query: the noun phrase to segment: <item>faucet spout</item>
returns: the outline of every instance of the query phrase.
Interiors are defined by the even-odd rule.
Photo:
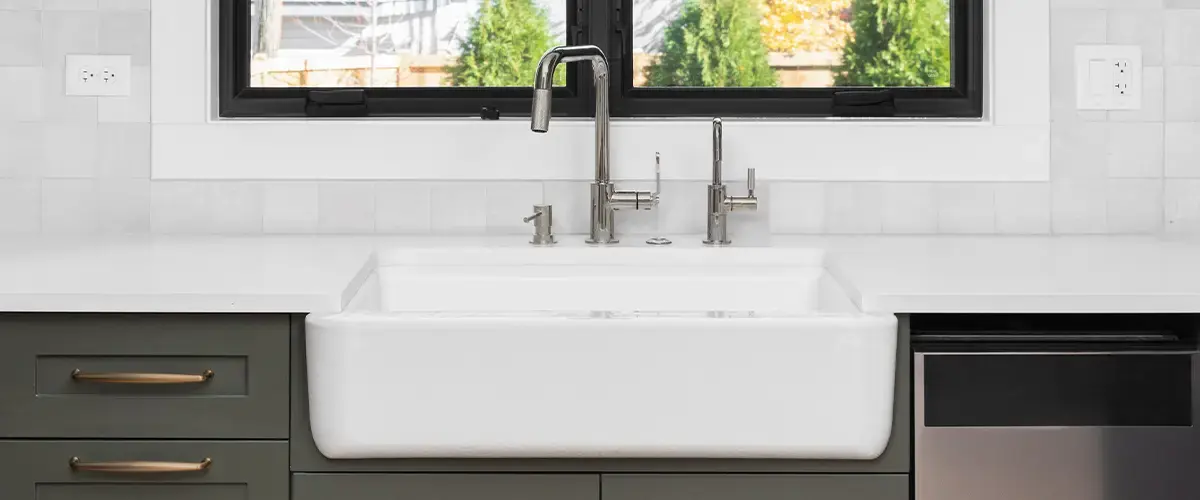
[[[647,209],[657,203],[657,198],[650,193],[618,191],[612,186],[609,159],[609,65],[603,51],[594,45],[579,46],[561,46],[550,49],[539,60],[535,75],[531,116],[531,130],[540,133],[547,132],[550,124],[554,73],[559,63],[590,62],[595,90],[595,179],[592,184],[591,231],[589,242],[599,244],[617,243],[614,228],[614,211],[621,208]],[[652,198],[655,203],[648,203]]]

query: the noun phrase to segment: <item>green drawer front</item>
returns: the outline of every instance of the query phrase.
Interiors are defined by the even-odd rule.
[[[286,315],[92,314],[0,314],[0,438],[105,438],[286,439],[288,435],[289,319]],[[87,378],[99,374],[165,374],[197,377],[211,371],[211,377],[185,383],[133,384]]]
[[[286,442],[206,441],[81,441],[0,441],[0,498],[10,500],[288,500],[288,447]],[[189,472],[130,472],[118,473],[75,470],[70,463],[73,457],[83,464],[137,461],[158,462],[199,463],[206,459],[212,460],[204,470]]]
[[[294,474],[292,484],[292,500],[600,500],[599,477],[595,475],[571,474]]]
[[[907,475],[895,474],[872,474],[854,475],[846,474],[778,475],[774,474],[710,475],[655,474],[602,475],[603,500],[909,500],[909,479]]]

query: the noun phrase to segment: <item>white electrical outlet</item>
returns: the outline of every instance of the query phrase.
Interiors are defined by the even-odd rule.
[[[1142,105],[1142,50],[1140,46],[1094,45],[1076,45],[1076,63],[1077,109],[1110,110],[1131,110],[1140,109]]]
[[[66,55],[64,94],[74,96],[129,96],[131,92],[131,55]]]

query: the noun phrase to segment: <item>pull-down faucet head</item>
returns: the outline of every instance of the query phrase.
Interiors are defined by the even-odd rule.
[[[531,130],[540,133],[547,132],[551,115],[551,108],[554,73],[559,63],[567,63],[581,61],[591,61],[595,81],[599,84],[602,80],[607,83],[608,68],[607,61],[601,49],[593,45],[584,46],[561,46],[553,48],[544,53],[539,61],[535,75],[533,103],[531,118]],[[605,125],[607,125],[607,110],[605,109]],[[598,118],[601,110],[597,109]],[[606,84],[603,91],[607,92]]]

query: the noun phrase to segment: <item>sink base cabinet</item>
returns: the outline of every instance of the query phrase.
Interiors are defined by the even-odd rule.
[[[911,355],[908,340],[908,318],[901,316],[892,436],[878,460],[739,460],[739,459],[385,459],[385,460],[329,460],[319,453],[311,436],[305,371],[304,315],[0,314],[0,364],[7,383],[0,383],[0,500],[909,500],[911,467]],[[136,385],[72,379],[75,369],[88,373],[187,374],[212,369],[217,374],[199,385]],[[212,462],[196,471],[88,471],[79,464],[111,467],[114,462],[150,462],[150,469]]]

